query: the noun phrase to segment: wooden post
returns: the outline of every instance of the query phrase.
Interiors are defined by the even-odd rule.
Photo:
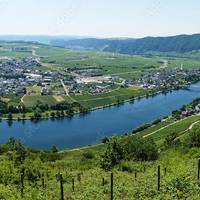
[[[79,184],[81,181],[81,174],[79,172],[78,177]]]
[[[105,180],[103,176],[102,181],[102,186],[106,185],[105,184]]]
[[[193,160],[193,169],[195,166],[195,160]]]
[[[164,171],[164,176],[166,176],[167,172],[167,168],[165,166]]]
[[[42,175],[42,188],[45,189],[45,183],[44,176],[44,172]]]
[[[199,181],[200,177],[200,157],[198,160],[198,171],[197,178]]]
[[[72,178],[72,192],[76,191],[75,190],[74,183],[74,178]]]
[[[21,195],[23,198],[24,185],[24,167],[21,171],[21,175],[20,173],[21,177],[20,175],[21,188]]]
[[[113,173],[111,173],[110,182],[110,200],[113,200]]]
[[[156,178],[158,178],[157,183],[157,190],[160,191],[160,166],[159,164],[157,173],[158,177]]]
[[[146,171],[146,166],[144,164],[144,174]]]
[[[64,195],[63,182],[63,178],[62,174],[59,174],[60,186],[61,200],[64,200]]]
[[[137,172],[135,172],[135,180],[137,177]]]

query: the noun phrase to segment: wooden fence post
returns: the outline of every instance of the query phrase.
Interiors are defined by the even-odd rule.
[[[106,185],[105,184],[105,180],[103,176],[102,181],[102,186]]]
[[[21,197],[23,197],[24,185],[24,167],[21,171],[20,177],[21,187]]]
[[[167,172],[167,168],[165,166],[164,171],[164,176],[166,176]]]
[[[63,177],[61,173],[59,174],[60,186],[60,190],[61,200],[64,200],[64,195],[63,182]]]
[[[198,160],[198,171],[197,178],[199,181],[200,177],[200,157]]]
[[[111,173],[110,180],[110,200],[113,200],[113,173]]]
[[[45,182],[44,177],[44,173],[42,173],[42,188],[45,189]]]
[[[72,192],[76,191],[75,190],[74,183],[74,178],[72,178]]]
[[[158,177],[157,184],[157,190],[160,191],[160,164],[158,167],[157,176],[158,176],[157,179]]]
[[[78,177],[78,181],[81,182],[81,174],[79,172]]]
[[[144,164],[144,174],[146,171],[146,166]]]
[[[137,172],[135,172],[135,180],[137,177]]]

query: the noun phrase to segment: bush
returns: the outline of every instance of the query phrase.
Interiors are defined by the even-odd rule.
[[[140,132],[152,126],[150,125],[152,124],[145,124],[133,130],[132,133],[135,133]]]
[[[158,150],[156,145],[153,139],[143,138],[140,136],[136,136],[132,139],[128,138],[125,144],[125,148],[126,156],[129,160],[143,161],[147,161],[156,160],[158,157]]]
[[[105,151],[101,158],[101,167],[106,170],[110,169],[114,166],[120,163],[121,160],[125,160],[144,161],[149,161],[156,160],[158,157],[158,151],[157,147],[155,143],[152,139],[144,138],[140,136],[131,136],[133,137],[128,137],[124,139],[120,139],[116,137],[112,138],[108,143],[107,141],[107,146]]]
[[[113,137],[107,144],[107,145],[106,149],[101,158],[101,163],[100,163],[102,168],[106,170],[110,170],[110,169],[121,161],[124,157],[124,150],[122,145],[117,137]]]
[[[169,134],[168,134],[164,141],[164,145],[165,147],[169,147],[176,146],[179,142],[180,144],[180,140],[178,139],[176,139],[178,135],[176,134],[178,133],[171,133]]]
[[[189,135],[189,146],[192,147],[200,147],[200,133],[199,129],[196,128],[192,130]]]
[[[108,142],[109,142],[109,138],[108,137],[104,137],[102,140],[102,144],[103,142],[104,144]]]
[[[85,159],[93,159],[95,156],[93,152],[91,151],[87,152],[85,152],[82,154]]]
[[[119,171],[120,170],[123,172],[127,172],[132,173],[137,171],[133,166],[131,163],[125,161],[125,162],[120,163],[119,167]]]

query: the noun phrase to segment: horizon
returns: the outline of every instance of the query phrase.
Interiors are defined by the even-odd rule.
[[[170,0],[166,2],[158,0],[153,0],[150,2],[146,0],[142,0],[138,2],[135,0],[127,0],[123,2],[118,2],[111,0],[108,2],[104,0],[100,2],[96,0],[88,0],[86,4],[79,0],[60,0],[59,4],[54,0],[45,0],[38,2],[31,0],[19,0],[15,1],[7,0],[0,0],[0,7],[1,15],[0,22],[2,26],[0,31],[0,35],[22,35],[26,36],[30,35],[67,36],[76,36],[102,38],[132,38],[157,37],[165,37],[184,34],[188,35],[200,33],[200,27],[195,26],[199,23],[200,16],[199,12],[200,2],[196,0],[192,0],[189,2],[186,0],[181,1],[181,3]]]
[[[181,36],[185,36],[200,35],[200,31],[199,33],[195,33],[187,34],[185,33],[173,35],[169,35],[163,36],[164,35],[153,36],[149,35],[142,37],[129,37],[121,36],[105,37],[91,36],[75,35],[57,35],[39,34],[33,34],[35,35],[29,34],[0,34],[0,37],[45,37],[62,38],[69,37],[79,39],[135,39],[152,38],[161,38],[172,37]]]

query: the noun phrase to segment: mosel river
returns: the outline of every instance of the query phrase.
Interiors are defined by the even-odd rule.
[[[183,89],[170,92],[166,94],[159,94],[153,97],[145,98],[139,100],[135,100],[134,103],[129,102],[119,105],[93,111],[85,115],[76,115],[71,118],[57,119],[54,120],[50,119],[35,123],[30,121],[11,121],[13,122],[3,121],[0,122],[0,143],[5,143],[11,135],[15,138],[20,139],[24,144],[34,148],[47,149],[54,145],[61,149],[79,147],[100,142],[105,136],[119,135],[131,132],[135,128],[143,124],[151,122],[154,120],[171,114],[171,112],[178,109],[185,104],[189,103],[193,100],[200,96],[200,82],[199,82],[188,87],[187,89]]]

